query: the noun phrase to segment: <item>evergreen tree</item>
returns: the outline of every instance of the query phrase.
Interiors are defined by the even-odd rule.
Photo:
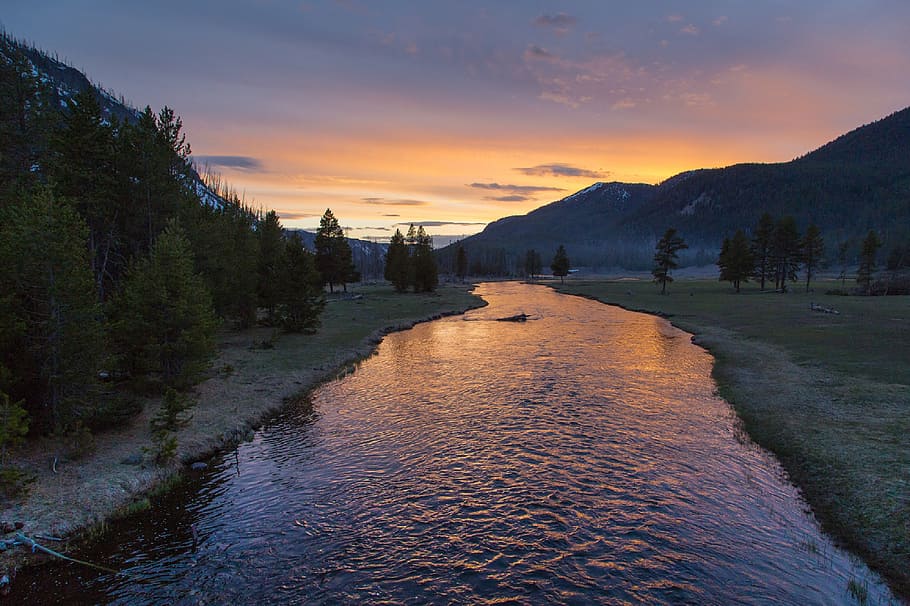
[[[570,265],[570,261],[567,255],[564,245],[559,245],[550,266],[554,276],[560,277],[562,283],[564,283],[564,277],[569,274]]]
[[[806,292],[808,293],[810,289],[810,283],[815,271],[821,263],[824,252],[824,241],[819,228],[814,224],[810,224],[801,242],[800,246],[802,253],[802,260],[806,270]]]
[[[771,257],[772,244],[775,226],[774,220],[769,213],[765,212],[760,218],[752,242],[752,254],[754,261],[754,276],[759,282],[760,290],[765,290],[765,283],[774,274],[773,265]]]
[[[754,261],[749,241],[742,230],[737,230],[732,239],[724,238],[717,264],[720,270],[720,281],[728,281],[732,283],[736,292],[740,292],[741,282],[747,282],[754,270]]]
[[[877,250],[883,245],[877,234],[874,230],[870,230],[863,242],[860,255],[860,259],[857,277],[857,282],[863,294],[872,295],[872,279],[876,270],[875,262]]]
[[[801,239],[793,216],[786,216],[779,220],[775,228],[772,243],[771,256],[775,271],[775,287],[782,292],[787,292],[787,281],[797,281],[797,274],[802,256]]]
[[[463,246],[459,244],[456,254],[455,273],[460,282],[464,282],[465,278],[467,274],[468,266],[467,254]]]
[[[207,367],[215,351],[214,335],[218,324],[212,308],[211,297],[200,276],[194,273],[191,246],[181,228],[172,222],[159,236],[148,255],[135,262],[128,272],[121,291],[113,300],[111,308],[113,344],[125,367],[133,376],[152,380],[157,379],[165,386],[179,388],[190,386]]]
[[[421,225],[416,232],[415,245],[413,257],[414,275],[413,287],[415,292],[434,292],[438,285],[438,269],[432,246],[432,238],[427,234]]]
[[[661,294],[666,294],[666,285],[673,280],[669,271],[678,267],[677,260],[679,251],[689,247],[680,236],[678,236],[675,228],[668,228],[664,235],[657,243],[653,259],[655,264],[652,273],[657,283],[661,284]]]
[[[286,331],[312,333],[319,325],[319,317],[325,305],[322,277],[316,269],[314,255],[305,249],[299,235],[295,233],[290,236],[285,243],[286,249],[283,258],[284,263],[280,277],[280,313],[282,326]]]
[[[356,270],[353,265],[351,249],[345,238],[344,233],[330,208],[326,210],[320,221],[315,240],[316,258],[316,266],[322,277],[324,283],[329,284],[330,292],[334,292],[334,284],[346,285],[347,281],[355,277]]]
[[[55,200],[48,188],[39,188],[34,195],[5,210],[0,231],[0,317],[0,366],[6,369],[1,389],[17,399],[24,399],[30,415],[36,426],[42,429],[66,429],[91,407],[86,395],[94,382],[102,347],[102,329],[93,280],[87,256],[87,229],[84,222],[68,204]]]
[[[276,212],[272,210],[266,214],[264,219],[260,221],[258,233],[259,245],[258,286],[259,304],[266,309],[269,324],[276,324],[276,310],[279,300],[280,281],[279,277],[284,261],[283,256],[286,250],[283,239],[283,230]]]
[[[67,102],[67,109],[60,127],[51,139],[51,153],[50,172],[57,197],[70,199],[88,226],[91,265],[100,299],[104,300],[106,291],[112,286],[113,266],[118,253],[116,245],[120,235],[116,220],[118,215],[118,177],[114,160],[114,129],[103,119],[101,108],[90,89],[74,95]]]
[[[254,228],[254,216],[250,210],[242,207],[238,200],[230,200],[220,209],[198,204],[190,214],[188,235],[191,239],[195,255],[195,266],[205,283],[212,296],[214,308],[217,314],[240,328],[250,327],[255,323],[258,304],[259,268],[259,244],[258,235]]]
[[[42,166],[46,151],[46,142],[55,113],[49,102],[52,98],[47,86],[38,80],[37,74],[33,73],[30,61],[20,52],[0,53],[0,207],[16,201],[18,195],[34,186],[39,181],[40,173],[32,168]],[[0,51],[7,50],[11,42],[4,36],[0,40]]]
[[[392,237],[386,255],[384,274],[385,279],[391,282],[399,293],[407,290],[409,282],[409,267],[410,263],[408,250],[404,237],[397,228],[395,233]]]
[[[542,262],[540,253],[533,249],[531,249],[527,251],[526,250],[524,267],[525,273],[532,282],[542,271]]]
[[[168,222],[172,219],[178,218],[182,210],[190,204],[197,205],[199,201],[194,190],[194,177],[189,160],[190,148],[182,131],[182,122],[166,105],[157,115],[147,106],[136,122],[123,125],[119,137],[119,172],[127,184],[125,196],[129,210],[125,227],[125,236],[131,245],[131,256],[145,253]]]

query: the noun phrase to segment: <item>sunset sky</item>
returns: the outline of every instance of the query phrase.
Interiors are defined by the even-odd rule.
[[[684,170],[750,161],[788,161],[849,130],[910,105],[910,3],[905,0],[569,2],[465,1],[458,2],[218,0],[170,2],[4,0],[0,23],[11,33],[59,56],[138,107],[170,105],[181,116],[196,160],[220,173],[255,205],[278,210],[285,225],[314,229],[325,207],[331,207],[352,237],[387,237],[396,223],[423,222],[431,234],[472,234],[494,219],[525,212],[599,181],[658,182]]]

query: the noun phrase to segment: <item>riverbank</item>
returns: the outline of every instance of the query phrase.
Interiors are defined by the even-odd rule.
[[[148,424],[161,402],[153,398],[144,403],[144,411],[124,427],[97,435],[94,451],[72,462],[58,456],[65,445],[46,439],[33,442],[14,456],[17,465],[35,478],[26,497],[0,510],[0,520],[24,525],[20,531],[29,536],[39,535],[77,539],[79,532],[102,524],[107,519],[140,506],[144,495],[180,473],[190,463],[203,460],[216,451],[240,441],[290,399],[303,396],[319,384],[347,372],[361,360],[371,355],[385,334],[409,328],[417,323],[463,312],[484,305],[483,301],[470,293],[471,285],[443,285],[433,294],[399,294],[386,284],[353,288],[350,297],[330,298],[322,318],[322,326],[315,335],[275,335],[269,327],[220,334],[219,351],[207,379],[194,389],[197,400],[190,423],[178,432],[177,464],[164,468],[153,465],[142,449],[152,446]],[[0,575],[14,576],[15,570],[33,556],[22,547],[0,552]],[[55,549],[65,551],[67,542],[48,544]]]
[[[763,293],[749,284],[738,295],[727,285],[711,280],[680,280],[670,285],[669,295],[661,296],[656,286],[648,280],[568,280],[565,285],[552,284],[558,291],[587,297],[635,311],[657,314],[668,318],[674,325],[695,335],[695,342],[709,350],[715,358],[714,375],[720,394],[733,405],[751,439],[776,455],[795,484],[800,488],[826,532],[861,557],[888,581],[897,595],[910,600],[910,439],[910,297],[848,297],[820,294],[840,283],[818,284],[809,295],[795,285],[789,294]],[[825,313],[811,309],[812,304],[840,313]]]

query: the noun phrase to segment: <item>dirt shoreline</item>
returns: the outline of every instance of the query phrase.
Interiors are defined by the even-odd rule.
[[[414,317],[377,319],[370,334],[353,341],[349,334],[326,348],[310,344],[306,335],[281,335],[272,348],[263,349],[260,344],[271,339],[271,328],[224,334],[209,378],[195,387],[197,399],[191,422],[179,432],[176,462],[166,468],[154,465],[142,450],[152,444],[148,421],[160,405],[160,399],[146,401],[143,411],[125,427],[97,435],[97,449],[76,461],[68,461],[60,456],[61,444],[44,438],[32,443],[15,457],[19,467],[36,476],[26,497],[0,510],[0,521],[23,525],[20,531],[28,537],[46,536],[63,538],[62,542],[38,541],[62,553],[82,539],[84,534],[125,512],[157,487],[184,472],[192,462],[203,462],[217,452],[234,446],[286,406],[289,401],[304,397],[325,382],[350,372],[358,363],[374,354],[385,335],[486,305],[481,299],[463,292],[461,301],[449,296],[421,302],[433,310]],[[0,551],[0,577],[9,577],[3,587],[15,594],[15,573],[21,568],[50,558],[21,546]],[[339,318],[354,310],[345,302],[330,302]],[[11,540],[16,536],[11,531],[0,539]],[[395,315],[395,310],[382,309],[383,315]],[[315,346],[319,355],[306,356]],[[448,287],[466,292],[469,287]]]

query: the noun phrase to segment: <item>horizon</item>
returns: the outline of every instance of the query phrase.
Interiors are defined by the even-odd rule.
[[[485,2],[411,6],[401,2],[383,3],[382,8],[354,1],[275,3],[195,3],[174,12],[157,5],[97,2],[90,11],[61,2],[30,3],[13,0],[0,21],[10,34],[49,51],[140,107],[171,107],[182,119],[195,163],[217,172],[252,204],[277,211],[286,227],[314,230],[324,210],[331,207],[351,238],[387,239],[399,225],[424,224],[435,238],[470,236],[498,218],[525,213],[601,181],[657,183],[684,171],[750,162],[784,162],[807,153],[845,133],[908,106],[910,83],[893,75],[910,70],[910,6],[886,0],[856,6],[846,2],[716,8],[710,1],[681,7],[672,2],[615,10],[596,2],[545,3],[509,8]]]

